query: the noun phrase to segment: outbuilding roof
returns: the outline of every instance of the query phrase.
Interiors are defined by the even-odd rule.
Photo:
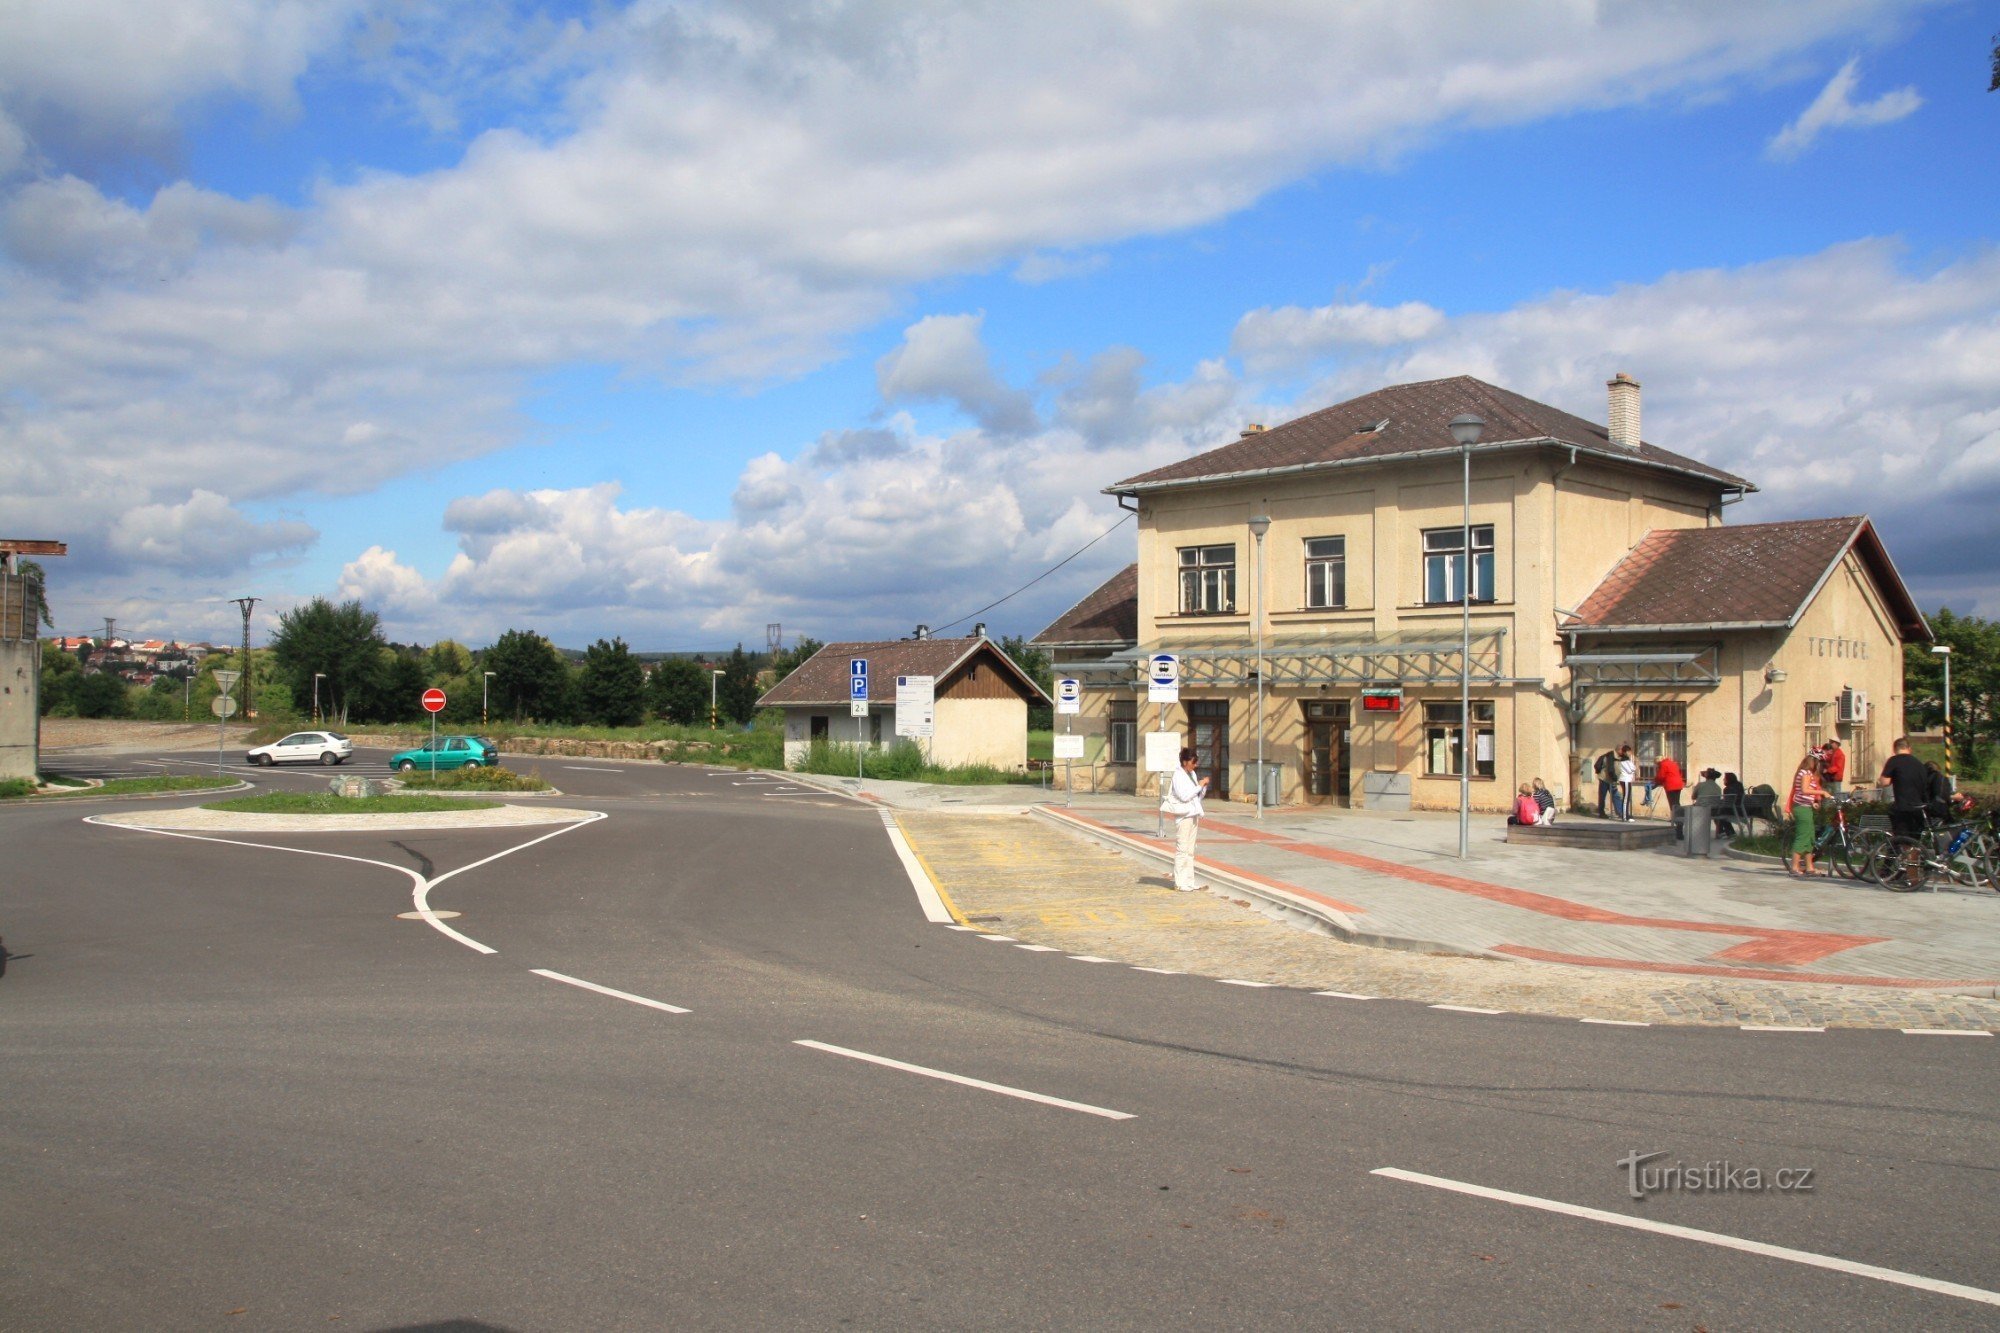
[[[850,701],[851,660],[862,657],[868,661],[869,700],[893,705],[896,697],[896,676],[929,674],[941,683],[975,656],[984,653],[1015,683],[1025,698],[1035,705],[1051,702],[1036,682],[991,641],[983,637],[844,642],[827,644],[761,697],[758,706],[843,706]]]
[[[1459,414],[1472,413],[1485,419],[1485,431],[1474,452],[1531,444],[1573,447],[1601,458],[1695,477],[1725,490],[1756,490],[1741,477],[1645,442],[1632,449],[1611,443],[1607,428],[1469,375],[1386,387],[1241,438],[1229,444],[1126,479],[1106,488],[1107,493],[1128,494],[1279,472],[1290,472],[1419,456],[1458,454],[1448,423]]]
[[[1933,635],[1869,520],[1864,515],[1746,525],[1652,531],[1627,553],[1561,628],[1565,631],[1679,632],[1708,629],[1794,627],[1850,549],[1858,555],[1906,640],[1928,641]]]
[[[1030,642],[1040,645],[1089,646],[1126,645],[1137,641],[1137,567],[1135,563],[1127,566],[1083,598]]]

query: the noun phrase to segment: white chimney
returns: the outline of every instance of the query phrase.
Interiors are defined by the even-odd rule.
[[[1641,384],[1622,370],[1607,382],[1609,403],[1608,412],[1608,433],[1611,444],[1636,451],[1641,442]]]

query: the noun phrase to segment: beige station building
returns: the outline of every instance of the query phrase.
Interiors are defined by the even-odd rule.
[[[1564,802],[1596,803],[1593,758],[1630,742],[1646,779],[1660,755],[1781,787],[1810,745],[1841,737],[1856,776],[1877,770],[1904,723],[1903,645],[1930,639],[1927,624],[1866,517],[1729,525],[1727,509],[1756,487],[1739,476],[1641,440],[1639,383],[1622,373],[1608,383],[1608,428],[1468,376],[1388,387],[1268,429],[1252,425],[1231,443],[1105,488],[1137,515],[1137,559],[1037,636],[1060,676],[1080,680],[1087,760],[1072,769],[1076,788],[1129,791],[1145,785],[1143,733],[1166,728],[1196,748],[1215,793],[1251,802],[1261,733],[1267,801],[1398,809],[1455,809],[1468,753],[1474,807],[1506,810],[1519,783],[1541,776]],[[1158,652],[1179,659],[1179,703],[1148,703],[1144,663]],[[1478,418],[1477,440],[1461,445],[1453,423]],[[1470,673],[1470,736],[1461,703],[1461,666]]]

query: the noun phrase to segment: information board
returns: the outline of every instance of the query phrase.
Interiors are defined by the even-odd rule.
[[[1177,657],[1173,654],[1161,653],[1150,657],[1148,665],[1148,701],[1157,704],[1174,704],[1179,702],[1180,665]]]
[[[916,738],[931,738],[934,734],[934,697],[935,677],[928,675],[896,676],[896,706],[895,729],[897,735]]]
[[[1181,734],[1176,732],[1146,732],[1145,737],[1145,771],[1152,773],[1171,773],[1179,768],[1179,751],[1182,747]]]
[[[1058,734],[1053,737],[1053,758],[1057,760],[1079,760],[1085,757],[1085,736],[1078,734]]]

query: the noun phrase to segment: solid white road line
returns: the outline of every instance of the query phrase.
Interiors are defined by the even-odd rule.
[[[1497,1015],[1506,1012],[1502,1010],[1447,1004],[1433,1004],[1428,1006],[1435,1010],[1484,1015]]]
[[[898,1070],[1033,1102],[1115,1120],[1127,1120],[1136,1118],[1131,1114],[985,1081],[812,1040],[800,1039],[793,1044]]]
[[[622,773],[627,770],[601,765],[589,765],[585,766],[571,765],[564,765],[563,768],[568,771],[601,772]]]
[[[1339,998],[1353,1000],[1370,1000],[1376,997],[1355,993],[1327,990],[1329,991],[1313,992],[1317,996]]]
[[[674,1014],[690,1014],[688,1009],[608,987],[546,969],[537,968],[529,970],[536,975],[611,997]]]
[[[891,843],[915,891],[927,921],[934,923],[953,923],[953,918],[925,869],[914,853],[896,821],[887,810],[878,812]]]
[[[1749,1025],[1741,1025],[1739,1030],[1747,1032],[1782,1033],[1824,1033],[1826,1028],[1818,1026]]]
[[[1614,1020],[1610,1019],[1586,1017],[1579,1020],[1583,1024],[1622,1026],[1643,1027],[1650,1026],[1650,1022],[1630,1020]]]
[[[1896,1270],[1688,1227],[1645,1219],[1393,1168],[1377,1168],[1370,1174],[1449,1191],[1631,1229],[1689,1240],[1987,1304],[2000,1306],[2000,1293]]]

